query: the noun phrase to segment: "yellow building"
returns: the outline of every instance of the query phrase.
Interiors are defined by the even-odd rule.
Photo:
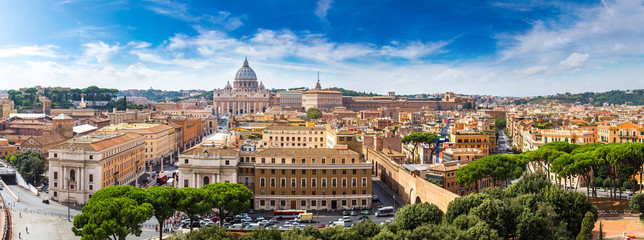
[[[10,114],[14,114],[18,112],[16,111],[18,110],[14,109],[14,102],[8,99],[0,99],[0,120],[9,118]]]
[[[325,148],[326,127],[314,127],[292,126],[269,126],[263,131],[262,140],[262,147],[270,147],[303,148]]]
[[[147,162],[153,162],[158,165],[162,159],[167,157],[177,151],[176,136],[175,128],[168,125],[162,124],[134,123],[122,123],[120,124],[113,124],[98,130],[98,133],[104,133],[108,134],[112,133],[125,132],[136,133],[144,136],[146,144],[145,153],[145,158]]]
[[[465,131],[458,131],[450,135],[450,140],[453,144],[455,149],[468,148],[473,148],[481,150],[484,155],[487,156],[494,152],[496,147],[495,135],[485,133],[481,132]]]
[[[332,209],[370,206],[372,197],[371,186],[371,171],[372,165],[361,158],[359,154],[348,149],[329,149],[277,148],[269,148],[257,153],[255,159],[255,181],[254,209],[270,210],[275,209],[305,209],[309,210],[322,209]]]

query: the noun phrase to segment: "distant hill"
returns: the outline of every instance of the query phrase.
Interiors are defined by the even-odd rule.
[[[535,104],[562,103],[576,103],[587,104],[589,103],[598,106],[604,103],[613,104],[622,104],[627,103],[633,105],[644,105],[644,89],[640,89],[636,90],[615,90],[607,92],[603,92],[597,93],[593,92],[589,92],[574,94],[567,93],[547,96],[539,96],[528,99],[515,100],[515,104],[524,104],[528,103]]]

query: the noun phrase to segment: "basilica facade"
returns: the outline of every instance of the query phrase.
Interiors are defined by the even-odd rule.
[[[270,91],[266,90],[263,84],[257,81],[257,77],[253,69],[249,65],[249,64],[246,58],[242,66],[237,72],[232,86],[228,81],[224,89],[216,89],[213,93],[213,106],[216,113],[221,114],[242,115],[248,113],[255,113],[264,112],[269,107],[271,94]]]

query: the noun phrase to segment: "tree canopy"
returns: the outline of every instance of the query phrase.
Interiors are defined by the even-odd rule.
[[[318,119],[322,117],[322,113],[319,109],[312,107],[307,110],[306,115],[307,119],[310,120]]]
[[[219,211],[219,219],[223,220],[224,219],[231,214],[235,215],[244,212],[251,207],[250,201],[254,194],[246,187],[242,185],[234,183],[214,183],[203,186],[202,188],[210,193],[212,208],[217,208]],[[223,226],[223,221],[220,221],[220,225]]]
[[[435,143],[436,139],[440,136],[438,136],[432,133],[425,133],[415,132],[401,138],[401,143],[404,144],[411,144],[412,146],[412,159],[415,163],[418,154],[416,152],[420,144],[426,144],[430,145],[430,155],[434,156],[433,155],[434,150],[435,152]]]

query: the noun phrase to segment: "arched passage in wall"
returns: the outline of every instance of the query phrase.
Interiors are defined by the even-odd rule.
[[[422,203],[422,202],[419,196],[417,196],[415,200],[415,204],[417,204]]]

